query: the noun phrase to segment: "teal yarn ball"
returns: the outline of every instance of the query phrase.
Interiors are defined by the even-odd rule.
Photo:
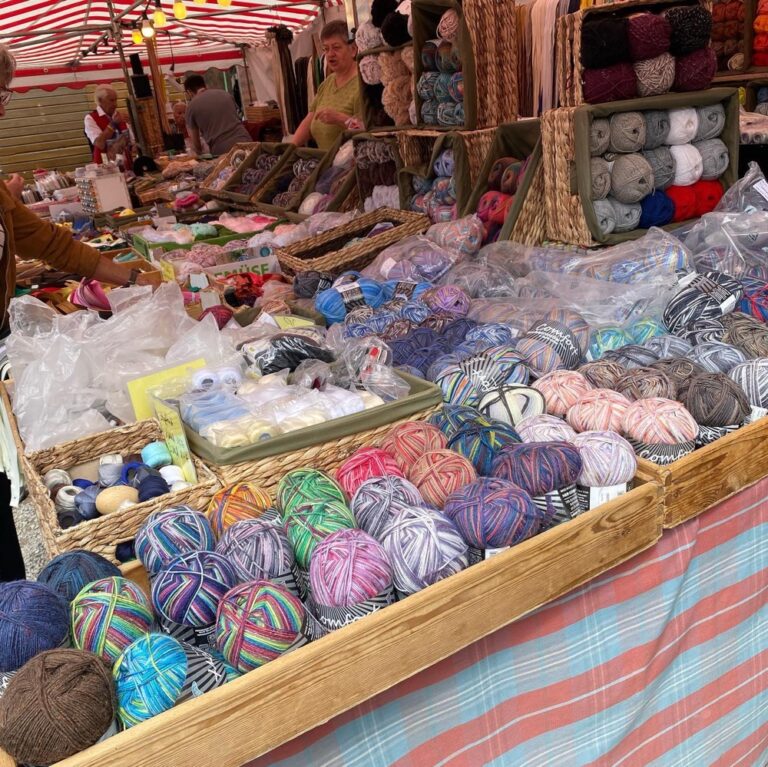
[[[647,317],[639,320],[631,325],[627,331],[632,340],[626,343],[644,344],[654,337],[666,334],[666,328],[663,323],[651,317]]]
[[[592,360],[597,360],[601,358],[605,352],[618,349],[632,342],[630,337],[622,328],[615,326],[600,327],[593,330],[590,336],[589,351],[589,355]]]
[[[491,421],[484,416],[475,408],[463,405],[456,405],[445,403],[441,409],[429,418],[428,423],[435,426],[441,430],[449,439],[464,426],[468,424],[472,424],[486,426],[491,426]]]
[[[480,476],[486,476],[490,474],[493,462],[503,447],[521,442],[520,437],[514,429],[499,421],[494,421],[489,425],[467,423],[448,440],[448,448],[467,458]]]
[[[120,576],[121,572],[117,566],[100,555],[86,550],[77,550],[60,554],[50,561],[38,575],[37,581],[46,585],[70,602],[88,584],[103,578]]]

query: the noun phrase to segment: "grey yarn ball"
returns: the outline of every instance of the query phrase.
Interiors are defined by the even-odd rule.
[[[757,358],[736,366],[729,372],[729,377],[734,381],[739,384],[746,394],[752,406],[763,408],[768,407],[768,358]]]
[[[642,346],[657,354],[659,359],[668,359],[685,356],[694,348],[690,342],[682,338],[669,334],[664,334],[650,339]]]
[[[716,180],[726,171],[730,163],[730,157],[728,149],[724,142],[718,138],[714,138],[696,142],[693,146],[699,151],[702,158],[703,170],[701,178],[707,180]]]
[[[594,201],[594,208],[599,228],[603,235],[609,235],[615,230],[616,224],[616,217],[613,205],[610,200],[606,199]]]
[[[611,170],[608,162],[601,157],[592,157],[590,162],[591,178],[591,200],[601,200],[607,197],[611,188]]]
[[[614,197],[620,202],[626,204],[635,204],[653,192],[654,186],[654,174],[652,166],[641,154],[636,153],[617,156],[611,171],[611,190]]]
[[[645,121],[641,112],[625,112],[612,115],[610,119],[610,151],[629,153],[640,151],[643,147],[646,139],[646,128]]]
[[[669,147],[663,146],[655,149],[647,150],[643,152],[643,156],[652,169],[653,183],[655,189],[666,189],[673,183],[676,169],[675,161],[670,151]]]
[[[608,150],[610,142],[610,124],[607,118],[598,118],[593,120],[590,130],[590,138],[589,142],[590,154],[593,156],[601,155]]]
[[[660,95],[668,92],[672,87],[674,82],[676,69],[675,59],[670,53],[664,53],[654,58],[635,62],[633,66],[637,77],[637,85],[638,95],[642,97]]]
[[[608,198],[614,210],[614,214],[616,222],[614,231],[619,232],[624,232],[636,229],[639,224],[642,211],[640,203],[626,204],[616,199]]]
[[[697,142],[714,138],[720,136],[725,126],[725,113],[723,105],[719,103],[717,104],[697,108],[699,123],[697,131],[694,140]]]
[[[734,367],[747,361],[746,355],[737,347],[721,342],[712,341],[700,344],[687,353],[686,357],[700,365],[710,373],[729,373]]]
[[[644,147],[647,150],[655,149],[665,144],[670,130],[670,122],[668,110],[648,110],[643,113],[646,126],[646,137]]]

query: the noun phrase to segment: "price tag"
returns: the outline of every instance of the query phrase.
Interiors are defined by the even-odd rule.
[[[154,415],[153,399],[148,391],[175,379],[180,379],[188,377],[194,371],[205,367],[205,361],[202,357],[198,359],[162,370],[154,373],[131,380],[127,384],[128,392],[137,420],[145,420],[150,418]]]
[[[173,265],[169,262],[163,259],[161,259],[158,261],[162,275],[164,281],[171,282],[175,282],[175,271]]]
[[[190,274],[189,279],[190,287],[200,289],[200,290],[205,289],[209,287],[209,283],[206,274]]]
[[[314,326],[314,323],[309,319],[292,315],[273,315],[273,319],[281,329],[285,329],[301,327]]]
[[[219,294],[214,290],[204,290],[199,293],[202,308],[204,310],[221,304]]]
[[[180,413],[177,407],[170,405],[155,398],[154,403],[155,412],[166,444],[174,464],[182,470],[186,481],[193,484],[197,483],[196,471],[191,456]]]
[[[752,406],[752,409],[750,418],[750,422],[754,422],[768,415],[768,409],[756,406]]]
[[[617,485],[601,487],[590,487],[590,496],[589,501],[590,505],[590,509],[594,508],[627,493],[627,483]]]

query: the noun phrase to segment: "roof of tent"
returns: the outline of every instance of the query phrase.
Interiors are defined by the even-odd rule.
[[[123,77],[118,56],[111,36],[108,40],[102,36],[111,30],[109,0],[15,0],[0,4],[0,40],[9,46],[17,59],[18,69],[13,88],[20,90],[32,87],[52,88],[62,86],[83,87],[88,83],[108,81]],[[215,1],[184,0],[188,16],[183,22],[173,18],[172,0],[162,0],[162,6],[167,18],[167,26],[157,32],[158,53],[163,64],[175,63],[179,71],[212,67],[227,68],[243,60],[237,45],[256,45],[264,42],[266,30],[279,24],[296,31],[311,23],[320,13],[322,5],[343,5],[343,0],[308,0],[301,2],[286,0],[232,0],[230,8],[221,8]],[[146,8],[151,16],[156,0],[112,0],[111,4],[122,26],[122,41],[126,55],[136,52],[145,58],[143,45],[135,46],[131,39],[131,24],[142,17]],[[102,39],[97,51],[82,54]]]

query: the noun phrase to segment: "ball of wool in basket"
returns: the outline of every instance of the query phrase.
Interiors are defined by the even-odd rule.
[[[408,16],[395,11],[387,15],[382,22],[381,29],[382,36],[386,44],[395,47],[402,45],[411,40],[411,36],[408,30]]]
[[[637,152],[642,149],[646,138],[646,124],[642,113],[635,111],[616,113],[609,118],[610,130],[610,136],[609,147],[611,152],[630,153]]]
[[[490,482],[484,478],[465,486],[452,494],[446,502],[445,513],[454,523],[467,544],[477,549],[500,548],[511,546],[537,534],[544,518],[527,493],[513,483],[493,478]]]
[[[111,665],[132,642],[149,631],[153,621],[153,613],[149,602],[143,591],[131,581],[121,577],[111,577],[93,582],[85,587],[71,603],[71,615],[70,634],[74,645],[79,649],[94,653]]]
[[[294,551],[297,564],[305,570],[309,568],[312,555],[318,543],[332,533],[342,530],[355,527],[355,521],[352,513],[347,506],[336,501],[329,501],[299,508],[292,513],[286,521],[286,530],[289,541]]]
[[[237,586],[227,593],[219,606],[216,623],[216,647],[228,663],[244,674],[278,657],[290,648],[304,633],[307,617],[306,611],[301,601],[281,586],[264,581],[254,581]]]
[[[693,346],[690,342],[677,336],[666,333],[655,337],[645,342],[644,346],[656,354],[660,360],[684,356],[690,352]]]
[[[27,764],[46,765],[55,763],[74,755],[96,743],[110,728],[115,715],[112,680],[108,666],[100,659],[89,653],[68,649],[56,649],[41,653],[27,663],[13,678],[0,702],[0,746],[18,762]]]
[[[278,484],[276,495],[276,503],[284,518],[290,515],[296,509],[301,506],[319,501],[324,502],[335,501],[342,504],[346,504],[346,497],[340,485],[327,473],[319,470],[308,468],[299,468],[285,474]]]
[[[725,126],[725,111],[722,103],[710,105],[701,107],[697,107],[698,126],[694,141],[698,142],[710,139],[716,138],[720,136]]]
[[[566,414],[566,420],[576,432],[590,431],[620,431],[626,411],[631,403],[625,396],[609,389],[595,389],[582,396]]]
[[[617,380],[626,373],[626,367],[619,362],[610,360],[598,360],[596,361],[587,363],[581,366],[578,370],[592,386],[594,388],[609,389],[613,388]]]
[[[579,451],[582,461],[582,470],[577,481],[579,485],[587,487],[604,487],[618,485],[630,482],[634,478],[637,467],[637,460],[632,447],[623,437],[612,431],[587,431],[575,436],[573,444]]]
[[[653,191],[653,169],[647,160],[639,153],[621,155],[616,158],[611,171],[611,193],[620,202],[627,204],[637,203]]]
[[[751,412],[751,406],[745,390],[724,373],[706,373],[695,376],[691,379],[681,400],[697,423],[704,426],[719,427],[743,423]]]
[[[438,68],[441,73],[452,74],[461,69],[461,59],[456,46],[454,44],[444,40],[441,40],[438,46],[437,56],[436,60]]]
[[[594,156],[602,155],[608,151],[610,143],[610,121],[606,118],[596,118],[591,121],[589,142],[590,154]]]
[[[153,576],[179,555],[195,551],[213,550],[215,543],[215,537],[209,521],[204,515],[185,506],[176,506],[150,515],[136,534],[136,554],[149,574]]]
[[[710,373],[727,373],[736,365],[746,362],[747,358],[743,351],[732,345],[720,342],[705,342],[694,347],[687,353],[688,357]]]
[[[632,231],[638,227],[640,219],[642,213],[642,209],[639,203],[624,203],[609,197],[607,201],[612,205],[614,211],[615,225],[614,231],[619,232]]]
[[[713,211],[723,197],[724,191],[722,184],[719,180],[700,180],[691,187],[694,192],[696,199],[696,209],[695,214],[699,217]]]
[[[531,387],[520,384],[506,384],[484,395],[478,405],[479,410],[489,418],[506,424],[515,428],[519,422],[528,417],[545,413],[545,401],[542,393]]]
[[[736,366],[730,371],[729,376],[734,382],[740,386],[747,396],[748,400],[752,406],[762,408],[768,407],[768,359],[761,358],[748,361]]]
[[[730,155],[727,147],[719,138],[715,138],[696,142],[693,145],[702,157],[702,173],[701,177],[705,180],[712,180],[719,179],[722,174],[726,171],[730,163]]]
[[[426,503],[433,507],[441,509],[448,495],[460,487],[473,481],[478,477],[472,464],[466,458],[449,450],[427,451],[412,466],[408,478],[416,487]]]
[[[649,367],[642,367],[629,370],[615,384],[616,390],[632,401],[652,397],[662,397],[670,399],[675,399],[677,392],[676,387],[669,377],[660,370]]]
[[[238,581],[269,580],[290,573],[295,561],[293,550],[283,529],[273,522],[262,519],[251,519],[238,522],[226,529],[216,545],[216,553],[226,559],[232,567]]]
[[[630,343],[632,339],[622,328],[613,326],[607,326],[599,328],[595,328],[590,335],[589,354],[593,359],[597,360],[601,358],[606,352],[618,349]]]
[[[675,7],[664,11],[664,15],[670,24],[671,29],[670,44],[670,51],[677,56],[688,54],[707,45],[709,41],[712,29],[712,15],[705,7],[696,5]]]
[[[152,586],[152,603],[158,615],[171,622],[185,626],[204,627],[212,625],[220,599],[238,580],[233,567],[224,557],[214,552],[202,551],[181,555],[174,560],[155,577]]]
[[[673,383],[676,387],[678,397],[681,396],[692,377],[699,374],[706,372],[700,365],[687,358],[671,358],[657,361],[652,366],[654,369],[662,371]]]
[[[643,367],[650,365],[657,360],[656,353],[639,344],[629,344],[617,349],[606,353],[605,358],[609,360],[618,362],[628,369]]]
[[[448,437],[460,429],[464,424],[471,423],[477,423],[483,425],[490,425],[491,421],[480,413],[477,409],[470,406],[451,404],[446,403],[442,405],[441,409],[430,417],[428,423],[437,427]]]
[[[616,220],[614,207],[608,199],[602,200],[595,200],[593,205],[599,231],[606,236],[612,233],[616,227]]]
[[[76,550],[57,555],[42,569],[37,578],[38,582],[46,585],[69,602],[88,584],[99,579],[121,575],[119,568],[111,562],[97,553],[84,550]]]
[[[540,320],[536,322],[518,342],[517,349],[526,359],[528,364],[537,376],[559,369],[575,369],[580,363],[588,345],[590,329],[588,324],[580,314],[567,310],[551,310]]]
[[[396,589],[405,594],[412,594],[465,568],[468,563],[468,547],[453,523],[445,515],[432,509],[420,507],[404,507],[394,514],[382,542],[393,571],[393,581]]]
[[[648,398],[631,403],[624,415],[621,430],[627,437],[646,444],[676,444],[694,440],[698,432],[696,421],[681,403],[666,398]]]
[[[466,425],[453,435],[448,442],[448,448],[468,459],[474,467],[479,476],[485,476],[490,474],[493,461],[501,449],[509,445],[519,443],[520,438],[516,431],[504,423],[494,421],[491,426]]]
[[[651,150],[660,147],[666,143],[670,128],[670,119],[668,110],[647,110],[642,113],[646,124],[645,140],[644,149]]]
[[[403,506],[424,506],[424,500],[416,487],[409,481],[400,477],[386,476],[367,480],[359,487],[351,503],[351,509],[360,528],[378,540],[382,540],[385,531],[392,515],[397,509]]]
[[[647,150],[643,151],[643,156],[651,167],[653,174],[653,178],[654,188],[658,190],[667,190],[671,185],[674,179],[675,173],[675,161],[668,146],[663,146],[655,149]]]
[[[721,272],[709,271],[697,275],[688,281],[673,297],[664,310],[664,322],[672,334],[677,334],[685,328],[703,320],[718,319],[733,310],[743,294],[743,287],[740,282]]]
[[[671,34],[671,28],[669,22],[663,15],[648,12],[632,14],[627,19],[627,37],[630,59],[636,62],[654,58],[669,51]]]
[[[663,190],[656,190],[641,201],[641,215],[638,227],[646,229],[653,227],[661,227],[666,225],[672,221],[675,213],[675,206],[671,198]]]
[[[581,55],[582,66],[586,68],[596,68],[607,67],[622,61],[628,46],[628,21],[626,17],[605,16],[601,18],[591,16],[586,18],[582,26],[581,35],[582,42]]]
[[[590,162],[591,182],[591,198],[594,200],[604,199],[609,194],[611,187],[611,177],[610,166],[604,158],[600,157],[592,157]]]
[[[542,393],[545,399],[547,413],[563,417],[573,404],[585,393],[593,388],[584,376],[575,371],[554,371],[543,376],[533,383],[533,387]]]
[[[585,69],[583,75],[583,91],[585,102],[592,104],[629,99],[637,97],[637,77],[631,62],[622,62],[607,67],[592,69]]]
[[[443,13],[437,27],[437,31],[438,37],[449,42],[455,42],[458,36],[460,23],[459,17],[456,11],[451,8]]]
[[[694,186],[668,186],[665,192],[672,201],[674,208],[673,222],[682,222],[696,217],[696,212],[698,203]]]
[[[644,344],[653,337],[666,333],[666,329],[660,321],[653,317],[645,317],[635,322],[627,328],[632,340],[635,344]]]
[[[272,505],[272,501],[268,493],[253,483],[244,482],[234,484],[219,491],[213,496],[206,511],[206,515],[217,538],[221,536],[227,528],[236,522],[246,519],[258,518]]]
[[[492,476],[510,481],[527,492],[532,497],[541,496],[553,491],[565,488],[575,483],[582,469],[582,463],[579,451],[568,442],[530,442],[509,446],[502,451],[493,463]]]
[[[691,143],[695,139],[699,125],[699,115],[695,108],[691,107],[682,107],[669,110],[669,116],[670,126],[665,143],[669,145],[682,145]]]
[[[465,292],[458,287],[450,284],[432,288],[422,293],[421,300],[434,312],[446,313],[453,316],[462,317],[466,316],[470,305],[470,299]]]
[[[381,448],[392,456],[402,471],[406,473],[414,463],[424,452],[446,448],[447,442],[446,436],[434,425],[418,421],[410,421],[394,427],[387,435],[381,443]]]
[[[682,92],[704,90],[710,87],[717,70],[717,57],[713,49],[709,46],[693,52],[687,55],[678,57],[675,63],[674,90]]]
[[[68,605],[66,599],[46,584],[28,581],[11,581],[0,584],[0,672],[15,671],[40,652],[61,646],[66,639],[68,628]]]
[[[348,498],[352,498],[359,487],[363,482],[374,477],[389,476],[405,477],[403,470],[393,456],[379,448],[362,448],[357,451],[336,470],[336,478]]]
[[[100,514],[105,515],[112,514],[118,511],[124,503],[128,502],[135,504],[139,502],[139,493],[137,489],[129,486],[121,485],[103,489],[96,497],[96,508]]]
[[[529,417],[520,422],[517,427],[517,431],[523,442],[536,442],[569,441],[574,437],[576,433],[569,424],[562,419],[548,414],[543,414]]]
[[[350,607],[380,595],[392,586],[392,570],[382,545],[367,533],[359,529],[350,529],[333,533],[318,544],[310,565],[310,581],[313,598],[318,604],[333,607]]]
[[[670,151],[675,162],[675,175],[673,181],[674,186],[689,186],[695,183],[700,179],[703,172],[703,165],[702,156],[692,144],[670,146]]]

